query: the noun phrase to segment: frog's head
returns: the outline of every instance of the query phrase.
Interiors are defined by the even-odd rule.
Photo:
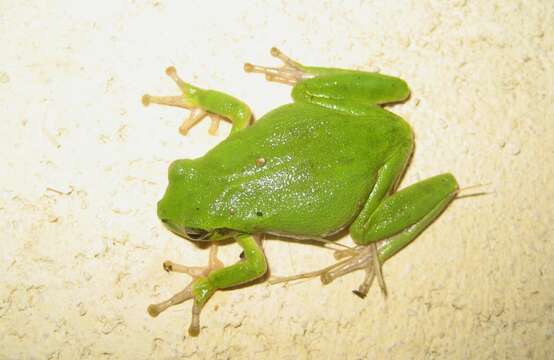
[[[194,165],[193,160],[176,160],[170,165],[168,175],[169,184],[163,197],[158,203],[157,210],[158,216],[167,228],[176,234],[187,239],[195,241],[206,241],[219,240],[231,236],[230,232],[224,229],[214,229],[212,225],[212,220],[205,206],[206,202],[205,196],[209,191],[198,170]]]

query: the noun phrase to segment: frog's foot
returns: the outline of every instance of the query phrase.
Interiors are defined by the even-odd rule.
[[[301,80],[313,77],[313,75],[307,73],[305,67],[287,56],[274,46],[270,51],[271,55],[279,59],[283,62],[283,65],[279,67],[269,67],[254,65],[247,62],[244,66],[244,71],[249,72],[265,74],[266,80],[270,81],[283,83],[289,85],[294,85]]]
[[[165,72],[178,86],[183,93],[183,95],[173,96],[157,96],[146,94],[142,97],[142,102],[145,107],[153,103],[161,105],[165,105],[184,108],[192,111],[189,115],[182,123],[179,130],[182,135],[186,135],[191,128],[208,115],[212,121],[209,130],[210,135],[216,135],[220,121],[222,117],[216,114],[210,113],[199,106],[194,95],[202,90],[182,80],[178,75],[175,67],[168,67]]]
[[[340,250],[335,252],[335,258],[340,261],[332,265],[320,270],[287,277],[273,277],[269,279],[269,283],[272,284],[316,277],[319,277],[323,284],[328,284],[337,278],[357,270],[364,270],[366,273],[364,280],[357,290],[353,290],[353,293],[362,298],[366,296],[376,275],[382,292],[386,297],[386,289],[381,270],[381,264],[379,259],[377,246],[374,243],[367,246],[363,246],[353,249]]]
[[[163,266],[164,270],[168,272],[176,272],[185,273],[191,276],[193,280],[188,284],[186,288],[172,296],[170,299],[156,304],[152,304],[148,306],[147,311],[152,317],[156,317],[162,312],[171,306],[179,304],[183,302],[194,298],[193,287],[199,280],[205,278],[213,271],[223,268],[223,264],[217,257],[217,245],[212,245],[210,249],[209,262],[208,266],[202,267],[194,267],[182,265],[169,261],[164,261]],[[197,336],[200,328],[199,323],[200,313],[204,304],[194,301],[192,311],[192,315],[191,324],[189,328],[189,334],[192,336]]]

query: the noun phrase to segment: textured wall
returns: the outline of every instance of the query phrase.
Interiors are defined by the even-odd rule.
[[[166,359],[182,357],[226,359],[251,357],[290,358],[547,358],[554,349],[554,279],[552,260],[554,116],[554,1],[392,1],[303,2],[243,1],[235,5],[205,1],[5,1],[0,1],[0,155],[0,276],[0,359]],[[392,109],[412,123],[418,145],[403,185],[450,170],[463,186],[488,183],[489,195],[455,201],[439,220],[412,244],[383,267],[390,294],[385,301],[374,287],[364,301],[350,294],[363,277],[356,273],[325,287],[315,280],[285,287],[260,285],[216,294],[203,311],[201,337],[183,339],[190,316],[190,304],[183,304],[152,320],[146,313],[146,306],[184,287],[186,276],[162,272],[161,262],[168,259],[191,264],[205,264],[208,252],[167,232],[156,218],[155,203],[165,189],[167,163],[179,157],[198,157],[227,136],[228,125],[214,137],[207,136],[207,121],[183,137],[176,132],[184,111],[158,107],[143,108],[139,102],[143,93],[174,93],[175,87],[162,72],[167,65],[176,65],[183,77],[201,86],[226,90],[247,102],[258,116],[289,100],[289,89],[242,72],[243,61],[273,65],[268,49],[274,45],[307,64],[376,70],[406,78],[413,92],[411,100]],[[264,243],[273,274],[289,274],[315,269],[332,262],[331,252],[317,247],[269,239]],[[221,249],[223,259],[230,264],[241,252],[235,244]]]

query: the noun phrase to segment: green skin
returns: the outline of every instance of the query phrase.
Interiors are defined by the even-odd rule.
[[[409,243],[435,219],[457,195],[458,185],[454,177],[447,173],[421,181],[400,191],[394,192],[412,153],[414,142],[410,126],[400,117],[384,109],[380,105],[407,100],[410,90],[403,80],[375,73],[300,65],[303,71],[313,77],[298,82],[292,89],[293,103],[282,106],[270,112],[249,127],[251,112],[243,102],[221,92],[200,89],[186,83],[180,84],[186,103],[227,118],[233,123],[231,135],[202,157],[194,160],[177,160],[169,168],[169,186],[158,204],[158,216],[170,230],[190,240],[217,241],[233,237],[244,250],[244,259],[235,264],[212,272],[196,280],[192,288],[195,303],[202,306],[216,290],[232,287],[255,280],[266,272],[267,266],[263,251],[252,235],[259,233],[275,234],[300,239],[326,237],[348,227],[355,244],[366,245],[382,240],[378,255],[381,264]]]

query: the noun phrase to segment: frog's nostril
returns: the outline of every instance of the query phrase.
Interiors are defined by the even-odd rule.
[[[161,219],[162,223],[167,223],[168,221],[168,219],[163,218]]]
[[[161,199],[157,204],[157,214],[160,219],[164,222],[168,221],[167,220],[167,214],[165,214],[165,209],[163,205]]]

